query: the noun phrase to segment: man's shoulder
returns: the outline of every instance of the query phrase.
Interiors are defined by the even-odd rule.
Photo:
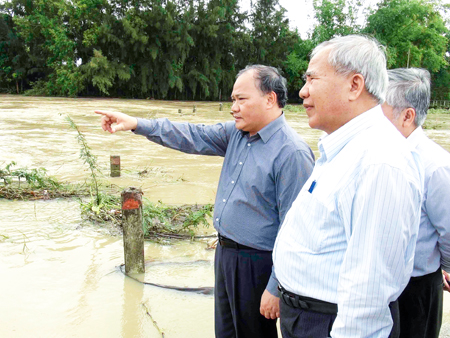
[[[390,122],[386,119],[368,129],[361,133],[351,141],[353,148],[359,150],[361,159],[370,164],[380,164],[385,163],[393,166],[407,158],[410,159],[412,149],[409,145],[406,140]],[[354,156],[358,156],[356,152]]]
[[[425,135],[422,140],[416,147],[416,151],[420,156],[424,166],[430,170],[434,170],[441,167],[450,167],[450,153],[445,149],[434,141],[430,139]]]
[[[273,142],[280,145],[280,151],[289,152],[303,151],[310,153],[311,149],[301,136],[291,127],[286,123],[283,127],[279,129],[277,133],[275,133],[273,138]]]

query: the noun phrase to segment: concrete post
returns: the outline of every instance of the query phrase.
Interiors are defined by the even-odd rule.
[[[130,187],[125,189],[124,189],[121,195],[122,199],[122,212],[123,234],[124,247],[125,269],[125,273],[145,273],[144,256],[144,240],[142,214],[142,192],[139,188]]]
[[[110,172],[111,170],[110,176],[113,177],[120,177],[120,156],[115,156],[111,155],[110,158]]]

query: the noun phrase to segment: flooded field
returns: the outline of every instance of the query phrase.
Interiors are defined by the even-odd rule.
[[[124,276],[118,267],[123,263],[122,237],[112,236],[106,228],[98,228],[81,220],[78,201],[70,200],[24,201],[0,200],[0,337],[162,337],[161,331],[166,338],[213,338],[213,296],[180,292],[144,285]],[[189,155],[161,147],[129,132],[111,135],[102,131],[95,109],[117,110],[139,117],[167,117],[172,120],[209,124],[230,120],[229,111],[219,112],[219,103],[181,102],[109,99],[80,99],[42,98],[0,95],[0,162],[2,166],[15,160],[17,167],[45,167],[49,174],[68,182],[83,182],[89,177],[88,168],[79,158],[79,145],[63,116],[69,115],[84,133],[104,175],[101,180],[121,187],[139,186],[149,200],[173,204],[213,203],[222,163],[221,157]],[[213,251],[206,250],[207,242],[180,241],[168,246],[146,242],[145,253],[148,263],[145,281],[192,287],[213,285]],[[322,132],[309,129],[306,115],[302,113],[286,112],[287,120],[313,149],[317,156],[317,141]],[[450,152],[450,129],[430,129],[425,132]],[[117,178],[109,177],[109,155],[121,156],[122,177]],[[450,337],[450,298],[446,293],[444,326],[442,337]],[[432,115],[442,123],[449,125],[450,115]],[[207,234],[213,233],[214,229],[209,228],[201,231]],[[195,103],[196,115],[191,114]]]

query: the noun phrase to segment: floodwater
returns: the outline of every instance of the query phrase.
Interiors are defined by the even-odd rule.
[[[179,338],[213,338],[213,296],[168,290],[142,284],[123,275],[118,267],[123,263],[123,246],[121,237],[113,236],[107,228],[99,228],[81,220],[78,201],[70,200],[24,201],[0,200],[0,337],[156,337]],[[154,202],[161,201],[168,204],[213,203],[222,162],[220,157],[189,155],[161,147],[129,132],[124,132],[111,135],[101,130],[95,109],[117,110],[139,117],[167,117],[171,120],[210,124],[232,119],[227,111],[219,112],[219,103],[179,102],[140,100],[43,98],[0,95],[0,166],[16,161],[18,167],[45,167],[49,174],[68,182],[84,182],[89,176],[87,168],[79,158],[79,147],[73,131],[63,117],[68,114],[84,133],[104,175],[101,181],[121,187],[136,186],[144,190],[144,196]],[[180,241],[167,246],[146,241],[145,248],[147,270],[144,281],[188,287],[213,286],[213,251],[206,250],[207,242]],[[306,114],[287,112],[286,116],[290,124],[301,134],[317,155],[317,141],[322,132],[308,128]],[[450,151],[450,130],[426,130],[428,135]],[[121,156],[122,177],[118,178],[109,177],[109,155]],[[446,293],[443,338],[450,327],[450,300]],[[439,115],[440,120],[449,123],[450,115]],[[205,234],[215,233],[212,228],[199,231]],[[194,103],[196,107],[196,115],[191,114]]]

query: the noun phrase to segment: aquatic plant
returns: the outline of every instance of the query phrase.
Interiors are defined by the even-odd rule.
[[[99,193],[99,186],[96,174],[100,172],[98,168],[97,161],[97,157],[93,154],[91,149],[88,144],[84,135],[79,129],[73,120],[67,115],[65,118],[69,125],[71,129],[76,130],[77,134],[76,138],[81,147],[80,148],[80,157],[89,167],[91,173],[91,177],[94,185],[95,193],[95,200],[97,205],[100,205],[101,201],[101,197]]]
[[[144,198],[142,210],[143,214],[143,223],[144,237],[148,239],[160,237],[167,238],[195,238],[195,229],[200,225],[208,227],[209,225],[208,219],[212,216],[213,204],[199,205],[192,205],[172,206],[166,205],[161,202],[153,203]],[[80,202],[83,218],[101,224],[106,222],[111,223],[117,227],[122,227],[121,197],[100,192],[101,197],[98,206],[92,199],[85,201],[81,200]]]
[[[213,204],[197,205],[167,206],[160,201],[156,204],[152,203],[145,199],[143,207],[144,236],[150,237],[159,236],[164,233],[169,235],[182,234],[186,236],[195,237],[194,229],[201,225],[209,227],[208,218],[212,217]]]
[[[31,169],[27,168],[14,168],[17,163],[13,161],[4,166],[0,166],[0,180],[3,180],[4,185],[0,187],[0,198],[13,199],[46,199],[50,198],[71,196],[83,194],[82,190],[77,187],[69,185],[64,185],[55,178],[47,175],[47,170],[44,168],[35,168]],[[25,181],[26,184],[21,186],[21,182]],[[12,184],[16,179],[18,184]]]

